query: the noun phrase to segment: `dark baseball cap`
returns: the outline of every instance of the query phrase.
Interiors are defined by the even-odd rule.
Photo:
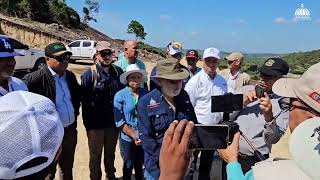
[[[67,51],[65,45],[61,42],[54,42],[56,43],[52,43],[45,47],[45,55],[48,57],[54,57],[52,58],[59,56],[60,56],[67,53],[68,54],[71,56],[73,54],[69,51]]]
[[[15,52],[14,50],[11,42],[10,39],[4,36],[0,36],[0,58],[12,57],[17,56],[22,56],[24,55]]]
[[[189,58],[194,58],[198,59],[199,57],[198,52],[196,50],[190,49],[192,50],[188,50],[186,53],[186,57]]]
[[[259,70],[260,74],[267,76],[271,76],[274,77],[286,75],[289,71],[289,67],[288,63],[284,60],[280,58],[270,58],[268,59],[267,59]]]

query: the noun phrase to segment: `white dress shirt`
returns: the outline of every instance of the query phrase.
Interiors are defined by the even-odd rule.
[[[223,118],[223,113],[211,113],[211,96],[223,95],[227,93],[227,83],[225,79],[221,76],[217,74],[212,80],[207,73],[203,70],[202,70],[191,78],[186,85],[185,88],[189,95],[191,103],[194,107],[195,113],[197,117],[198,122],[202,124],[218,124]]]
[[[235,88],[236,84],[236,80],[239,74],[239,70],[234,76],[231,74],[231,71],[230,73],[228,77],[229,77],[227,81],[228,89],[228,93],[233,93],[234,95],[235,91],[236,87]]]

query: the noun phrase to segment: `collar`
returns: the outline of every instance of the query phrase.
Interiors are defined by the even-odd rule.
[[[232,73],[231,72],[230,70],[229,76],[231,79],[232,80],[238,79],[237,78],[240,73],[240,71],[239,69],[235,75],[230,74]]]
[[[48,68],[53,77],[57,76],[57,77],[61,78],[59,77],[64,77],[66,73],[62,73],[64,74],[61,76],[58,75],[54,70],[49,67]]]

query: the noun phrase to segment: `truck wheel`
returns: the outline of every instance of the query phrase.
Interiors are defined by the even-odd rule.
[[[35,71],[43,68],[47,66],[45,59],[46,58],[41,58],[37,60],[35,64],[33,69],[31,70],[34,71]]]

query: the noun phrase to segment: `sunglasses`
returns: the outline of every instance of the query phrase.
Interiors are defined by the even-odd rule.
[[[112,50],[102,50],[104,51],[99,51],[99,53],[101,56],[102,57],[110,56],[114,53],[113,52]]]
[[[233,63],[234,62],[236,61],[227,61],[227,62],[229,65]]]
[[[63,62],[64,61],[69,62],[70,60],[70,55],[68,54],[64,54],[59,56],[53,57],[59,62]]]
[[[306,104],[299,99],[297,98],[282,97],[284,98],[279,99],[278,102],[279,105],[281,110],[286,111],[291,111],[296,108],[299,109],[309,112],[313,114],[319,114],[319,113],[315,111]],[[298,101],[304,104],[306,106],[298,106],[291,104],[295,101]]]

